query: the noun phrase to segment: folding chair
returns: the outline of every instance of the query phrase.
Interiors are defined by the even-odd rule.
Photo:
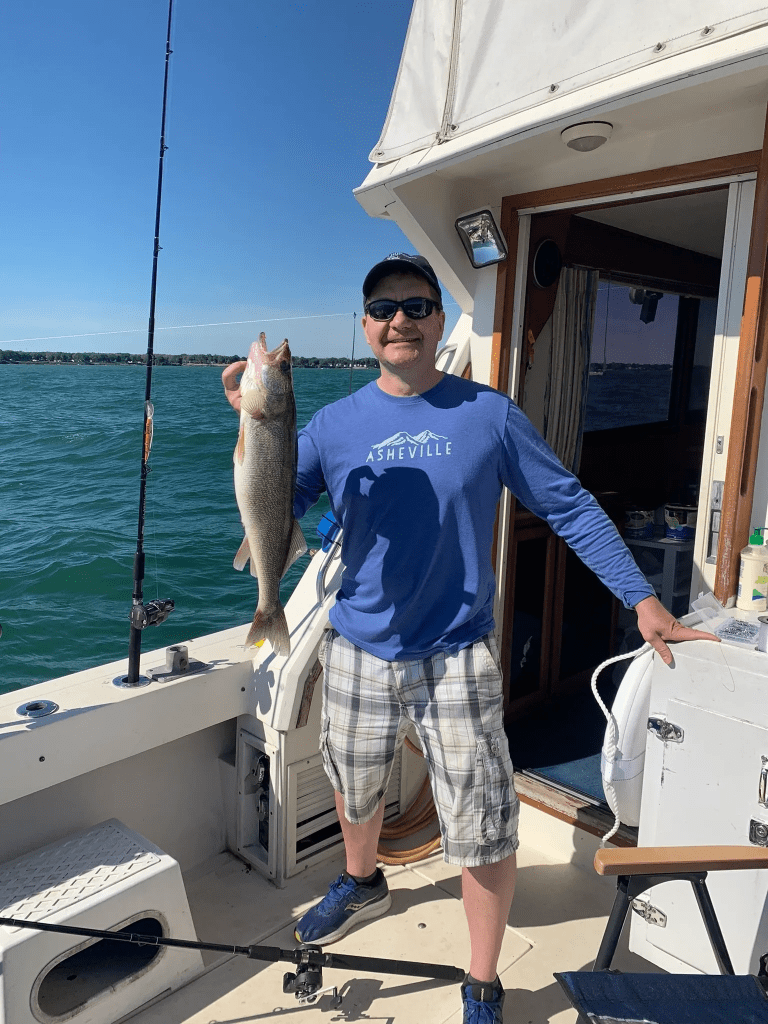
[[[738,846],[722,847],[664,847],[600,849],[595,856],[595,869],[599,874],[617,876],[617,891],[614,903],[592,971],[555,973],[555,977],[578,1012],[580,1024],[727,1024],[768,1024],[768,953],[761,958],[759,975],[735,976],[728,952],[706,884],[708,871],[768,868],[768,849]],[[623,974],[611,971],[610,967],[632,900],[651,887],[673,880],[686,880],[691,883],[721,974],[713,976],[693,974]]]

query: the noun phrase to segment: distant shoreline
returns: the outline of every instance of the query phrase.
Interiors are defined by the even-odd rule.
[[[146,367],[146,356],[123,353],[59,353],[53,354],[42,352],[20,353],[16,351],[0,350],[0,365],[71,366],[137,366]],[[360,359],[351,364],[348,357],[309,357],[293,356],[292,361],[293,368],[340,369],[378,369],[378,361],[372,358]],[[207,366],[223,368],[246,357],[236,355],[230,357],[206,356],[191,359],[184,355],[168,355],[155,353],[152,367]]]

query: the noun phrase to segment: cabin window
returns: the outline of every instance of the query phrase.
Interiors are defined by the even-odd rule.
[[[699,300],[696,335],[693,357],[693,363],[690,381],[690,389],[686,412],[688,422],[705,420],[706,415],[715,335],[717,300],[713,298]]]
[[[592,337],[584,432],[665,423],[701,423],[705,420],[715,332],[716,299],[688,297],[643,286],[618,283],[607,278],[600,278]]]
[[[585,432],[668,421],[670,412],[680,297],[674,294],[656,292],[600,279],[592,336],[587,401],[584,425]],[[648,301],[653,319],[646,323],[640,319],[645,307],[637,300],[644,295],[652,295]]]

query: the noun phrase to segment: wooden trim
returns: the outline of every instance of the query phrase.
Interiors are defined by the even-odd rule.
[[[614,815],[607,810],[584,801],[550,786],[544,780],[534,779],[520,772],[515,772],[514,778],[515,788],[521,802],[557,819],[599,838],[603,837],[614,825]],[[635,847],[637,843],[637,830],[622,825],[619,830],[609,841],[613,846],[625,848]]]
[[[768,305],[764,285],[768,260],[768,121],[767,117],[760,163],[758,168],[747,271],[747,282],[742,319],[721,521],[721,528],[714,591],[718,600],[724,604],[736,593],[739,568],[739,551],[747,544],[751,526],[764,526],[763,522],[751,524],[755,476],[766,382],[768,343]]]
[[[507,394],[509,387],[509,376],[512,322],[514,311],[514,302],[519,231],[519,220],[516,209],[506,202],[502,205],[501,230],[507,242],[508,256],[506,260],[498,265],[489,385]]]
[[[633,849],[615,850],[601,849],[596,852],[594,862],[597,873],[603,875],[662,874],[683,872],[692,873],[725,870],[739,870],[768,868],[768,849],[740,846],[679,846],[675,847],[637,847]]]
[[[757,171],[761,164],[761,150],[690,163],[666,167],[564,186],[528,192],[505,198],[503,204],[509,204],[514,210],[527,209],[571,202],[576,205],[587,200],[629,192],[682,185],[687,183]]]

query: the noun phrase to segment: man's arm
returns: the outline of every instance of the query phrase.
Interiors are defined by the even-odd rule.
[[[673,656],[666,643],[696,639],[719,640],[712,634],[684,627],[660,603],[653,589],[640,572],[633,558],[610,519],[572,473],[565,469],[522,412],[513,404],[508,418],[506,476],[503,481],[531,511],[547,521],[552,529],[563,538],[582,560],[627,607],[634,607],[638,617],[638,628],[644,639],[652,645],[666,664],[672,664]]]

